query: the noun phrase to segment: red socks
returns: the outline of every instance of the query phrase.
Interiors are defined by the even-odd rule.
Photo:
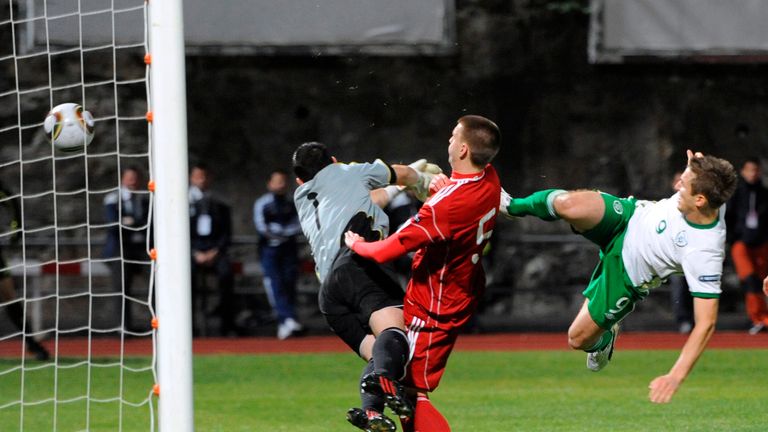
[[[402,423],[403,432],[450,432],[450,427],[447,421],[437,409],[433,406],[428,398],[424,396],[418,396],[413,417],[408,423]]]

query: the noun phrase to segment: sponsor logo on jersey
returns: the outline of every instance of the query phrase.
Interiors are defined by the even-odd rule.
[[[719,282],[721,278],[721,274],[716,274],[712,275],[702,275],[698,277],[698,280],[702,282]]]
[[[657,234],[661,234],[662,233],[666,230],[667,226],[666,220],[661,220],[657,226],[656,229]]]
[[[613,203],[613,209],[615,212],[616,213],[620,215],[623,214],[623,207],[620,201],[616,200]]]
[[[684,230],[677,233],[674,238],[674,244],[679,247],[683,247],[687,246],[688,242],[687,238],[687,234],[685,230]]]

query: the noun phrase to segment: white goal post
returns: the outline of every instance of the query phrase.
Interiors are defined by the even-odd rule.
[[[157,335],[157,369],[160,389],[159,402],[159,427],[161,432],[184,432],[193,430],[192,347],[189,223],[188,205],[185,61],[182,0],[153,1],[150,5],[150,42],[152,61],[150,80],[152,111],[154,115],[152,130],[154,165],[156,218],[155,235],[157,252],[156,307],[159,324]]]
[[[0,431],[75,430],[194,432],[186,103],[183,0],[0,0]],[[93,140],[65,143],[55,137],[72,127]],[[72,126],[67,126],[53,108],[63,104],[72,107]],[[44,129],[44,118],[56,119]]]

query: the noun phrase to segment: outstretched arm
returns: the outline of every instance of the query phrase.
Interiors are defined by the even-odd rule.
[[[649,386],[649,400],[654,403],[668,403],[691,371],[705,348],[714,331],[718,312],[719,299],[694,298],[695,325],[686,342],[676,362],[668,373],[654,379]]]
[[[380,263],[386,262],[399,257],[409,252],[415,251],[430,244],[447,240],[443,233],[451,233],[451,224],[444,210],[435,209],[429,202],[422,206],[417,215],[413,217],[396,232],[383,241],[367,242],[359,235],[351,231],[346,231],[344,239],[346,246],[359,255],[365,258],[372,259]],[[438,204],[442,207],[446,205],[444,201]]]
[[[430,184],[434,176],[443,172],[438,165],[429,162],[425,159],[420,159],[408,165],[393,164],[391,167],[395,174],[396,178],[396,184],[382,188],[372,190],[370,195],[373,203],[382,208],[386,207],[397,195],[407,188],[412,189],[419,200],[424,201],[434,191],[430,191]]]
[[[390,203],[395,196],[401,192],[400,186],[391,185],[384,188],[380,188],[371,190],[370,195],[371,199],[375,205],[383,209]]]
[[[351,231],[345,232],[345,243],[351,250],[365,258],[372,259],[378,263],[382,263],[390,261],[403,255],[408,252],[400,242],[396,233],[386,239],[381,241],[367,242],[359,235]]]
[[[432,163],[428,163],[424,158],[407,166],[401,165],[392,165],[393,170],[396,172],[398,179],[397,184],[413,190],[415,197],[422,202],[426,201],[433,191],[430,191],[430,185],[435,175],[443,174],[440,167]]]

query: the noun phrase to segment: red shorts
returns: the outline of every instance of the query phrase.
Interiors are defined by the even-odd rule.
[[[445,370],[448,358],[453,348],[460,329],[454,325],[443,325],[418,313],[406,302],[404,309],[404,316],[408,329],[408,336],[410,347],[410,357],[405,384],[418,390],[430,392],[436,388]]]

